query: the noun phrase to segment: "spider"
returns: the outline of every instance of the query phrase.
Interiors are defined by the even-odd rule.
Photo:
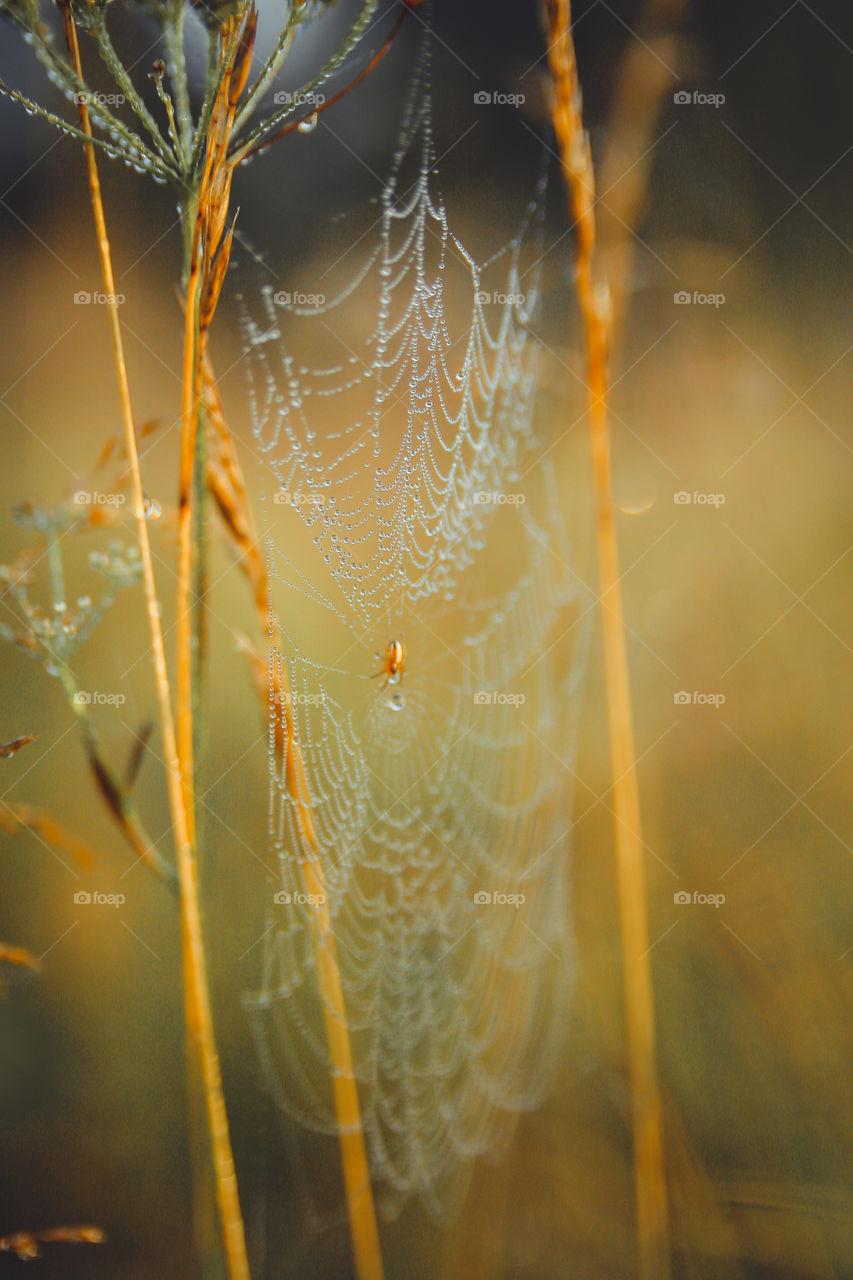
[[[372,679],[385,675],[386,679],[380,691],[384,690],[391,684],[396,684],[400,682],[404,673],[406,658],[406,647],[403,641],[392,639],[387,646],[380,670],[373,674]]]

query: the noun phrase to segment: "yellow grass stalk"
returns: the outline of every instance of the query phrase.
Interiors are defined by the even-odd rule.
[[[137,526],[164,747],[169,798],[176,839],[180,891],[185,1010],[188,1032],[198,1051],[210,1138],[223,1251],[230,1280],[249,1280],[249,1270],[217,1050],[214,1037],[199,904],[197,870],[184,799],[163,636],[161,625],[127,372],[123,348],[112,265],[94,146],[90,139],[85,145],[89,182],[110,327],[132,485],[133,507]],[[81,64],[76,30],[68,0],[61,0],[71,67],[81,76]],[[88,139],[92,137],[86,99],[79,100],[81,127]]]
[[[210,455],[206,465],[208,486],[240,555],[241,565],[249,580],[263,630],[268,630],[268,582],[239,464],[222,410],[205,342],[216,308],[231,245],[231,233],[225,233],[231,181],[239,156],[228,159],[228,147],[238,104],[248,74],[256,25],[255,11],[250,7],[243,18],[232,19],[221,34],[222,77],[213,111],[191,245],[185,309],[181,466],[178,524],[179,530],[178,590],[179,704],[178,747],[185,798],[192,805],[193,747],[193,658],[190,596],[192,559],[193,505],[201,496],[192,492],[193,463],[204,442],[198,438],[200,416],[208,420]],[[383,1272],[378,1229],[351,1050],[343,991],[328,910],[323,908],[312,934],[330,1058],[355,1269],[359,1280],[382,1280]],[[275,706],[282,714],[276,725],[276,736],[288,758],[288,781],[309,845],[301,864],[308,893],[325,893],[320,850],[314,831],[309,790],[295,731],[291,701],[279,673]],[[234,40],[235,26],[243,22],[239,40]]]
[[[633,1133],[640,1280],[667,1280],[670,1274],[670,1251],[661,1108],[656,1069],[653,991],[648,949],[645,886],[629,680],[614,513],[607,408],[607,368],[611,302],[606,289],[596,285],[592,269],[595,245],[594,176],[588,139],[583,128],[580,88],[571,30],[571,0],[546,0],[549,62],[555,84],[552,114],[576,237],[576,288],[585,331],[586,371],[603,638],[615,819],[615,833]]]

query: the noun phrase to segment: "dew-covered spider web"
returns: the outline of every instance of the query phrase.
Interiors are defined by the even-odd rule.
[[[306,286],[301,293],[272,282],[242,298],[255,444],[275,480],[267,501],[271,579],[271,673],[284,675],[310,802],[312,838],[277,749],[272,715],[270,751],[270,838],[277,861],[258,989],[245,997],[268,1088],[280,1108],[312,1131],[337,1133],[305,866],[320,852],[371,1167],[386,1214],[414,1193],[438,1219],[457,1208],[474,1156],[501,1150],[521,1110],[536,1106],[554,1082],[573,973],[569,892],[571,793],[588,604],[574,572],[561,491],[534,425],[537,349],[528,327],[537,302],[544,179],[512,240],[481,263],[451,230],[445,207],[434,194],[428,46],[421,58],[374,223],[346,258],[350,278],[334,297]]]

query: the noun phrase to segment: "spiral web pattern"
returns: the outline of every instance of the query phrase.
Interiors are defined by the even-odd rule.
[[[382,191],[375,243],[340,296],[321,305],[265,288],[243,305],[255,437],[279,484],[269,548],[277,635],[270,664],[285,676],[322,859],[372,1170],[390,1215],[414,1192],[437,1219],[457,1208],[474,1156],[496,1151],[510,1136],[517,1112],[536,1105],[553,1082],[573,973],[568,876],[570,790],[584,660],[584,600],[575,575],[554,475],[532,454],[536,351],[527,327],[537,296],[523,262],[535,256],[542,190],[513,242],[480,265],[450,230],[446,210],[430,193],[432,150],[427,53],[414,82],[389,180]],[[245,998],[269,1090],[282,1109],[315,1132],[336,1133],[326,1046],[302,862],[314,856],[275,752],[270,728],[270,836],[280,876],[268,921],[260,986]],[[318,328],[346,334],[341,361],[320,367],[310,363]],[[407,646],[402,678],[375,677],[392,636]],[[373,316],[367,336],[357,321]]]

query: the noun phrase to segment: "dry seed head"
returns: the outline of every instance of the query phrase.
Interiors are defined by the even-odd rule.
[[[95,34],[105,26],[107,9],[112,0],[72,0],[71,6],[74,19],[77,26],[91,34]]]
[[[214,31],[219,31],[232,19],[239,16],[243,7],[242,0],[191,0],[192,7],[207,27]]]
[[[246,16],[243,32],[241,38],[229,87],[229,102],[232,108],[236,106],[244,90],[250,74],[258,19],[257,11],[253,3]]]

